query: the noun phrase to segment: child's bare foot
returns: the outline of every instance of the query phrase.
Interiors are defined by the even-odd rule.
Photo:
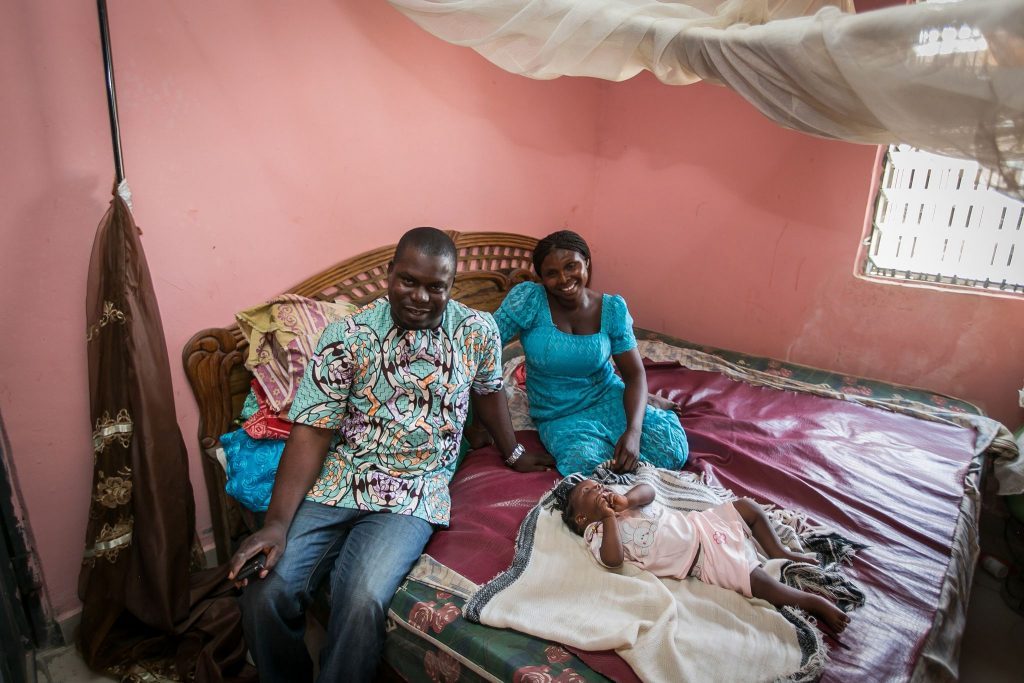
[[[783,558],[796,562],[806,563],[816,565],[820,564],[816,555],[812,553],[801,553],[788,550],[785,550],[783,554]]]
[[[808,595],[808,599],[802,607],[823,622],[831,630],[833,635],[838,635],[842,633],[850,622],[849,616],[832,603],[820,596],[816,595]]]
[[[649,393],[647,396],[647,404],[655,408],[674,412],[678,415],[682,415],[683,408],[680,404],[670,399],[654,393]]]

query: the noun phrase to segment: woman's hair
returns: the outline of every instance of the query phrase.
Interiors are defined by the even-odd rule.
[[[585,240],[578,234],[569,230],[559,230],[539,240],[533,252],[533,263],[536,274],[540,275],[542,263],[547,256],[554,250],[567,250],[579,253],[589,262],[591,258],[590,250]]]

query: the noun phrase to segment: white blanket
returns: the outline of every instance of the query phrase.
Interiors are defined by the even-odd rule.
[[[694,580],[661,579],[628,563],[613,571],[600,567],[581,539],[566,528],[557,510],[549,509],[556,496],[554,491],[530,512],[520,529],[513,566],[482,587],[466,606],[466,617],[490,626],[513,629],[589,651],[614,649],[643,681],[729,681],[810,680],[819,675],[827,655],[820,636],[801,613],[787,608],[783,613],[764,601],[747,599],[735,592]],[[636,479],[654,485],[661,503],[682,509],[703,509],[733,497],[727,491],[699,480],[695,474],[643,468]]]

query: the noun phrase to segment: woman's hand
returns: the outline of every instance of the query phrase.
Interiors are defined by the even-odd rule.
[[[640,433],[640,429],[627,429],[619,439],[615,447],[612,460],[612,470],[617,473],[634,471],[637,467],[639,455]]]
[[[284,552],[286,544],[286,532],[278,525],[271,523],[258,530],[243,541],[238,550],[231,559],[228,579],[232,581],[247,560],[262,552],[267,558],[263,568],[257,576],[261,579],[265,578]],[[247,585],[249,579],[244,579],[238,584],[241,588]]]
[[[524,473],[527,472],[552,470],[557,465],[550,454],[543,450],[527,450],[521,455],[511,467],[515,471]]]

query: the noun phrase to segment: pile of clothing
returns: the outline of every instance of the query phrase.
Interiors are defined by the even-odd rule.
[[[226,492],[251,511],[260,512],[267,510],[277,469],[291,426],[287,416],[308,362],[314,352],[320,335],[329,324],[341,320],[357,310],[357,305],[345,302],[323,302],[292,294],[283,294],[255,307],[236,313],[236,319],[249,344],[249,353],[244,364],[254,375],[250,390],[238,420],[240,427],[221,436],[220,441],[224,450],[227,479]]]

